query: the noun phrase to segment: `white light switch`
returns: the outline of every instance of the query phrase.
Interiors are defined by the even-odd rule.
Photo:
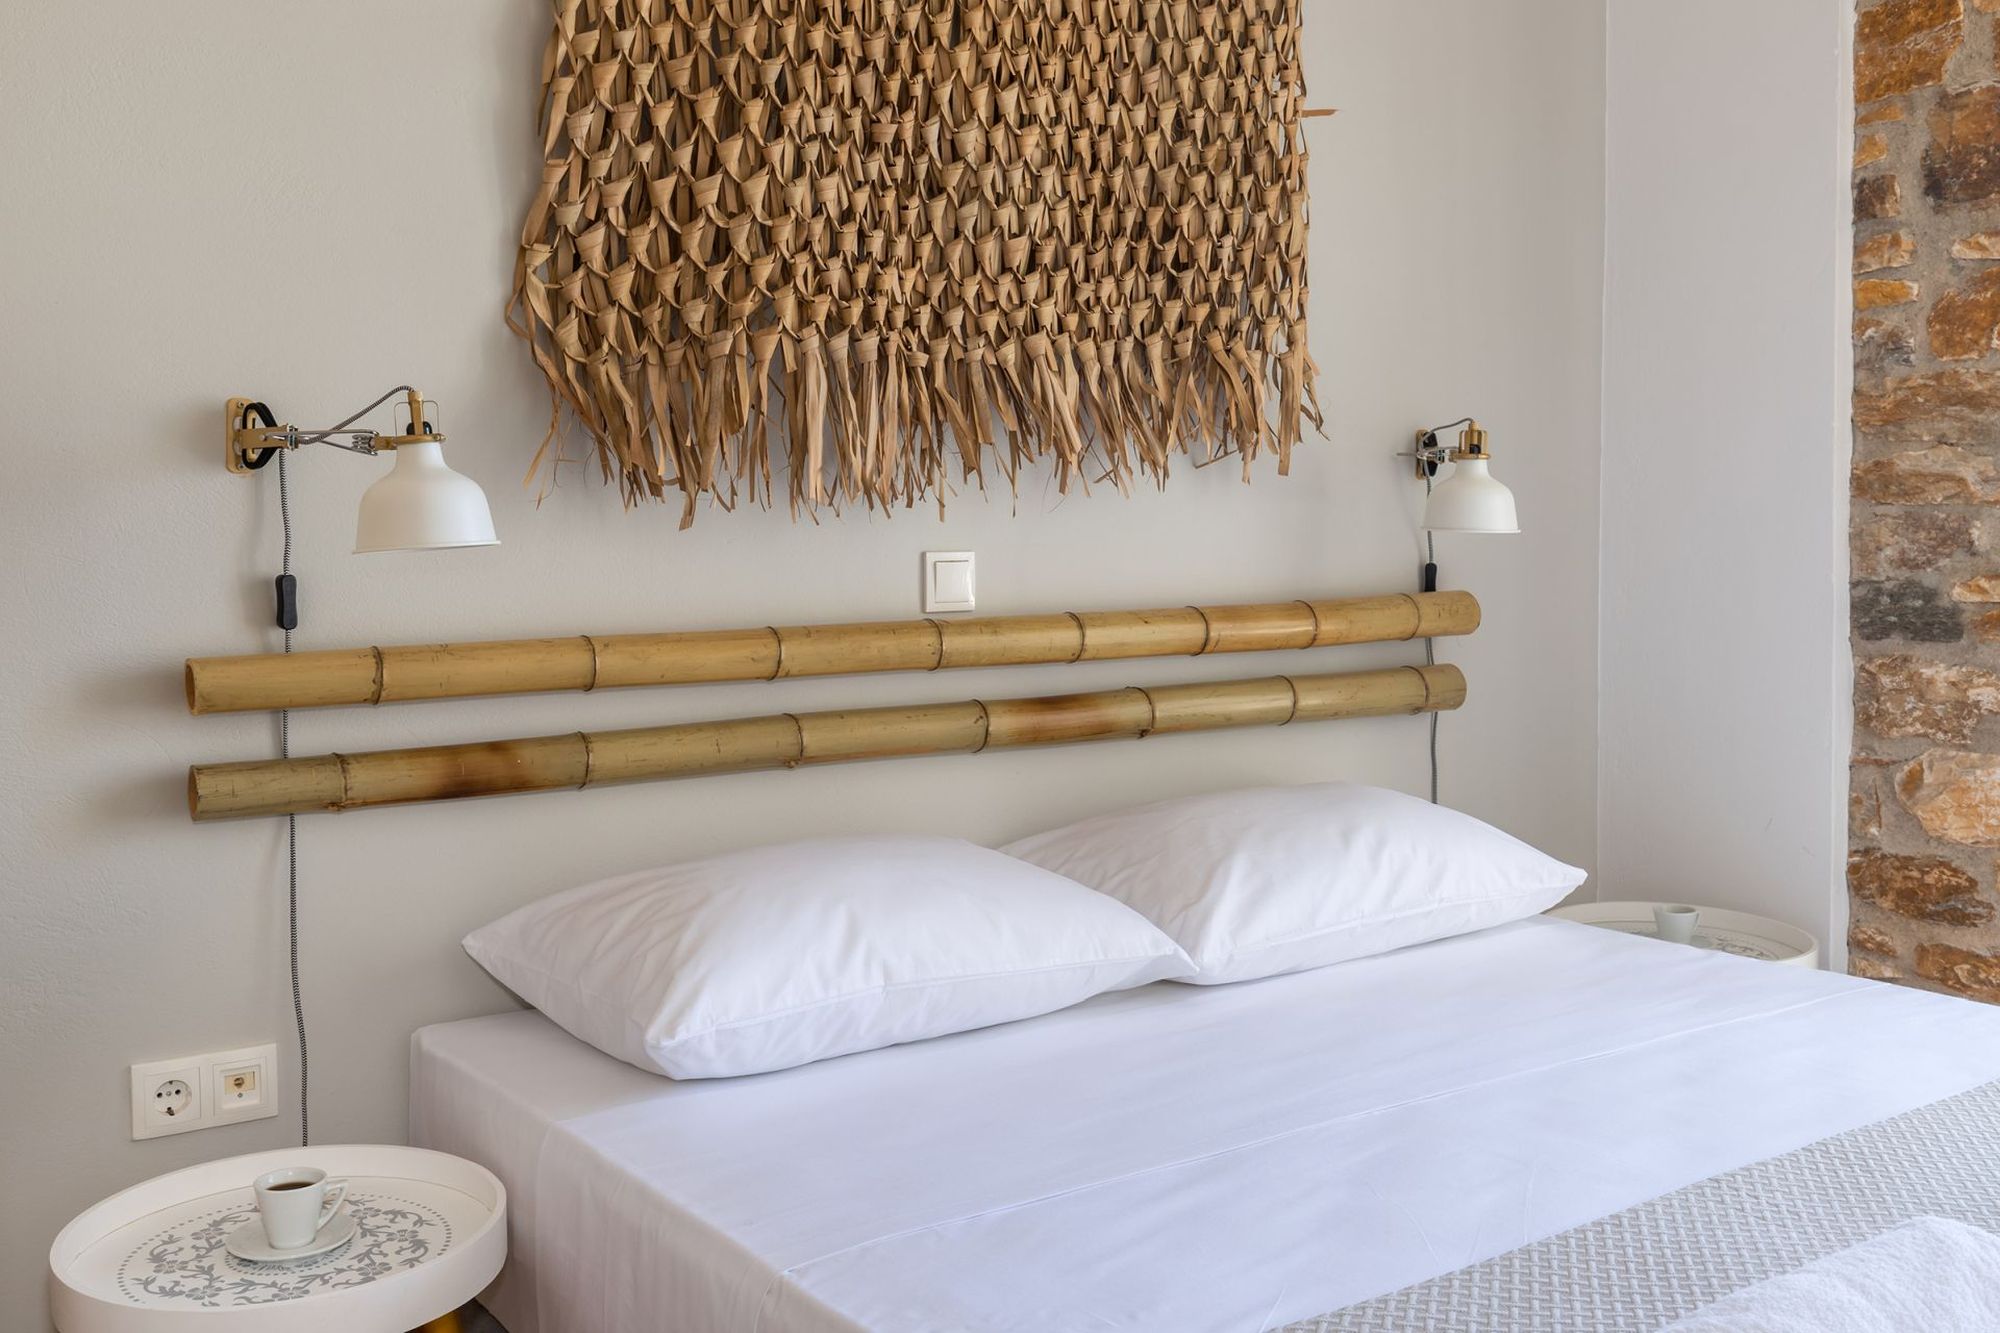
[[[969,612],[975,608],[975,554],[969,551],[924,552],[923,609],[925,613]]]

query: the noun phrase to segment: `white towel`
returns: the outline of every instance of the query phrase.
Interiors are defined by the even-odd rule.
[[[2000,1328],[2000,1236],[1947,1218],[1920,1217],[1784,1275],[1742,1289],[1669,1326],[1663,1333],[1993,1333]]]

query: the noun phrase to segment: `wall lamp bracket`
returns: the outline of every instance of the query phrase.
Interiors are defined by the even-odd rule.
[[[280,448],[296,450],[307,444],[323,444],[371,456],[408,444],[444,442],[445,435],[432,432],[420,391],[401,385],[363,411],[363,415],[399,392],[406,395],[411,416],[411,434],[384,434],[369,428],[355,428],[348,424],[319,430],[303,430],[291,424],[277,422],[265,403],[245,397],[231,397],[225,401],[225,465],[232,474],[246,475],[267,465]]]
[[[1402,456],[1414,459],[1415,475],[1420,481],[1434,479],[1442,463],[1492,457],[1487,449],[1488,433],[1470,417],[1438,427],[1417,431],[1413,451]],[[1465,427],[1456,446],[1440,441],[1440,434],[1460,426]]]

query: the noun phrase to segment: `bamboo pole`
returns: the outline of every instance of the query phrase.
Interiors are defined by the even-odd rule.
[[[1293,649],[1468,634],[1479,625],[1479,605],[1468,592],[1441,592],[1249,605],[908,621],[362,648],[188,659],[184,679],[190,712],[201,714],[797,677]]]
[[[1245,726],[1449,710],[1464,702],[1465,679],[1456,666],[1436,665],[1340,674],[1285,676],[1041,697],[829,711],[352,754],[192,766],[188,782],[190,814],[197,821],[340,810],[907,756],[1147,736]]]

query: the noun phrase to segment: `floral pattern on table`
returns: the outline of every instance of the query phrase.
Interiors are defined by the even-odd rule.
[[[453,1244],[453,1228],[445,1215],[421,1202],[389,1194],[350,1194],[343,1207],[357,1223],[356,1237],[340,1249],[307,1259],[270,1263],[244,1261],[227,1252],[225,1241],[234,1230],[256,1216],[254,1204],[244,1203],[184,1217],[139,1243],[119,1264],[118,1289],[135,1303],[210,1308],[274,1304],[368,1283],[420,1265],[446,1252]]]

